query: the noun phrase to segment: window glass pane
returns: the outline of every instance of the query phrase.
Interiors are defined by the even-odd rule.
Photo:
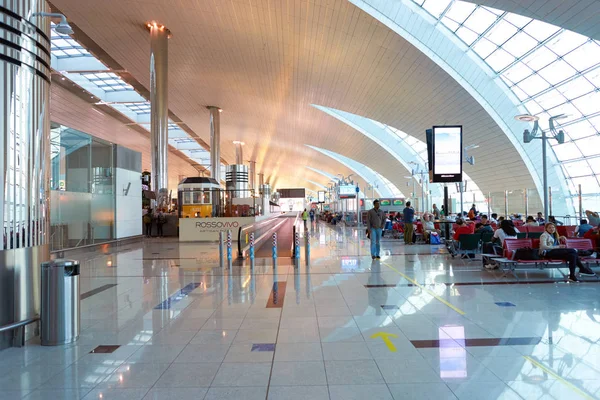
[[[524,58],[522,62],[526,63],[531,69],[538,70],[548,65],[557,59],[558,57],[557,55],[546,47],[539,47],[536,51],[529,55]]]
[[[507,13],[504,18],[507,21],[519,28],[522,28],[532,21],[531,19],[517,14],[511,13]]]
[[[563,164],[563,167],[568,175],[568,176],[573,177],[577,177],[588,176],[593,174],[591,169],[586,161],[582,160],[583,161],[571,162]]]
[[[594,42],[591,41],[586,43],[582,46],[576,49],[570,53],[564,56],[564,60],[568,62],[571,66],[575,67],[578,71],[583,71],[591,67],[600,63],[600,47]]]
[[[586,137],[590,136],[597,135],[596,129],[586,120],[567,126],[562,128],[570,139],[575,140]],[[600,148],[598,148],[598,152],[600,153]],[[600,146],[599,142],[596,147]]]
[[[516,83],[521,81],[531,75],[533,71],[523,63],[520,62],[509,68],[504,74],[508,78],[512,81]]]
[[[516,57],[520,57],[538,45],[538,42],[530,36],[522,32],[521,32],[509,39],[503,46],[504,49]]]
[[[424,4],[423,3],[423,8],[425,9],[436,18],[440,18],[439,17],[445,9],[446,9],[450,2],[450,0],[426,0]]]
[[[518,29],[513,25],[505,21],[501,20],[484,36],[495,44],[501,45],[517,33]]]
[[[600,68],[598,68],[585,74],[585,76],[591,83],[595,85],[595,87],[600,87]]]
[[[456,33],[462,41],[463,40],[469,47],[479,36],[479,35],[469,29],[465,28],[466,27],[462,27],[456,31]]]
[[[576,99],[572,101],[575,106],[584,114],[587,115],[599,112],[600,110],[600,92],[593,92],[591,93]]]
[[[547,39],[551,36],[559,31],[560,29],[559,27],[537,20],[532,20],[531,23],[526,26],[523,30],[537,40],[541,42]]]
[[[557,90],[562,93],[569,99],[577,98],[594,90],[595,88],[588,80],[583,77],[580,77],[573,80],[567,82],[557,87]]]
[[[591,168],[594,173],[595,174],[596,174],[600,173],[600,157],[595,157],[587,160],[590,165]]]
[[[538,75],[534,74],[517,85],[521,88],[521,89],[530,95],[534,95],[539,93],[544,90],[550,87],[550,84]]]
[[[587,157],[596,155],[600,153],[600,147],[599,149],[600,141],[600,137],[596,136],[592,136],[590,137],[578,140],[575,143],[579,148],[583,155]]]
[[[535,100],[530,100],[524,104],[528,111],[531,115],[537,115],[544,110],[537,104]]]
[[[556,37],[551,40],[546,46],[560,56],[562,56],[585,43],[589,39],[584,36],[574,32],[565,30]]]
[[[443,17],[441,21],[447,28],[454,32],[455,31],[459,28],[459,24],[456,22],[446,17]]]
[[[562,104],[567,101],[559,92],[551,90],[541,95],[536,97],[537,103],[546,110],[550,109]]]
[[[477,8],[465,22],[464,25],[480,35],[492,24],[497,20],[497,16],[491,12],[481,7]]]
[[[578,72],[570,66],[565,62],[561,60],[558,60],[546,67],[538,71],[538,74],[544,78],[545,80],[554,85],[567,79],[575,75]]]
[[[572,181],[574,186],[576,187],[580,184],[581,184],[582,190],[582,194],[585,194],[598,193],[599,189],[598,182],[596,178],[597,177],[595,177],[591,179],[589,177],[587,178],[573,178]]]
[[[566,124],[581,118],[583,116],[572,104],[567,102],[549,110],[548,109],[548,113],[552,116],[563,114],[567,116],[567,117],[561,119],[559,124]]]
[[[485,61],[497,72],[498,72],[505,68],[513,62],[515,61],[515,58],[501,48],[490,55]]]
[[[487,58],[490,54],[498,48],[499,47],[490,41],[484,38],[482,38],[473,46],[473,50],[483,59]]]
[[[529,95],[528,95],[517,86],[513,86],[511,89],[520,101],[523,101],[529,97]]]
[[[550,143],[553,143],[553,148],[559,160],[559,161],[576,159],[582,157],[582,155],[578,148],[575,144],[575,142],[571,142],[562,144],[555,144],[555,141],[551,141]]]
[[[463,23],[469,15],[473,12],[477,5],[470,3],[465,2],[461,1],[459,2],[455,2],[450,9],[446,14],[446,16],[459,23]]]

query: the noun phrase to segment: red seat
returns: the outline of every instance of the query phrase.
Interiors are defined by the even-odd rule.
[[[527,232],[542,232],[542,234],[545,230],[545,227],[543,226],[523,226],[525,227]]]
[[[566,240],[566,244],[567,248],[570,248],[580,250],[593,250],[593,245],[591,240],[590,239],[578,238],[580,239],[573,238],[569,238]]]
[[[530,248],[534,248],[533,246],[532,239],[504,239],[504,258],[512,259],[514,251],[520,248],[524,248],[528,247]]]

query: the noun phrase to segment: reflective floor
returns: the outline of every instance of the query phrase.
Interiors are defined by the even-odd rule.
[[[306,249],[303,245],[298,269],[287,259],[279,259],[274,269],[272,259],[257,259],[255,264],[220,268],[216,245],[181,244],[173,239],[151,239],[105,254],[98,252],[82,258],[82,334],[73,346],[41,347],[35,339],[24,348],[0,352],[0,399],[314,399],[594,399],[600,396],[600,282],[572,284],[551,281],[563,278],[559,272],[521,272],[518,284],[513,277],[505,278],[497,271],[482,270],[481,261],[452,260],[441,247],[423,245],[405,246],[401,241],[383,238],[384,255],[380,261],[372,261],[362,230],[337,228],[320,224],[310,229],[310,263],[306,263]]]

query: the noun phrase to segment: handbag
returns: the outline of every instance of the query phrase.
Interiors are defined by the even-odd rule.
[[[516,249],[513,257],[514,260],[538,260],[540,259],[539,250],[537,249],[533,249],[529,247],[526,247],[522,248]]]
[[[438,234],[436,232],[432,232],[430,235],[430,244],[433,245],[437,245],[441,244],[440,238]]]

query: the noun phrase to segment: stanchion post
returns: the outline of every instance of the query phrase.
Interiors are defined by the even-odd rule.
[[[272,258],[275,259],[277,258],[277,233],[275,232],[272,237]]]
[[[220,266],[223,267],[224,263],[224,251],[223,247],[224,243],[224,233],[223,231],[219,231],[219,254]]]
[[[252,232],[249,237],[249,256],[251,260],[254,260],[255,256],[254,239],[254,233]]]
[[[232,249],[231,234],[231,230],[227,230],[227,254],[228,264],[230,268],[232,265]]]
[[[307,236],[305,238],[305,259],[307,264],[310,258],[310,238],[311,237]]]
[[[300,257],[300,245],[299,234],[296,230],[294,240],[294,257],[295,259],[299,259]]]

